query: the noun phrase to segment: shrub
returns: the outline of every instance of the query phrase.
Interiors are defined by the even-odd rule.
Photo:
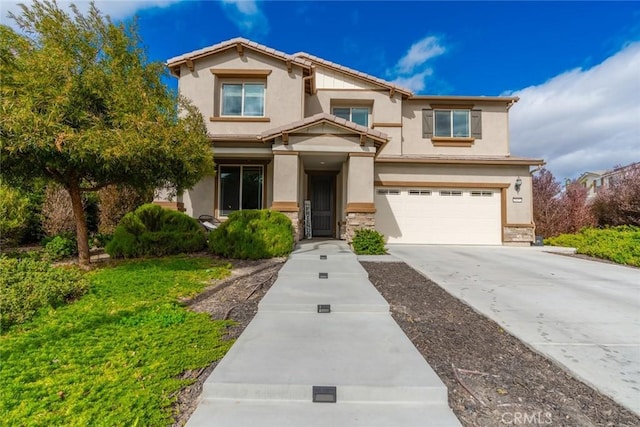
[[[67,190],[58,184],[49,184],[45,190],[42,208],[42,228],[47,236],[55,236],[61,234],[76,232],[76,224],[70,197]],[[96,195],[92,193],[83,193],[82,199],[86,217],[88,231],[93,232],[97,231],[98,214],[98,199]]]
[[[125,215],[120,222],[114,233],[112,238],[105,247],[105,251],[113,258],[128,258],[146,256],[161,256],[173,254],[197,252],[206,248],[206,237],[203,230],[196,220],[180,212],[161,208],[159,205],[145,204],[134,211]]]
[[[46,187],[42,209],[42,224],[44,232],[49,236],[53,236],[65,233],[71,233],[75,232],[76,228],[70,197],[67,191],[59,185],[55,184],[51,184]]]
[[[70,233],[64,233],[50,238],[44,239],[44,246],[43,250],[45,259],[51,261],[58,261],[78,255],[77,242],[75,236]]]
[[[214,254],[229,258],[246,259],[262,259],[288,255],[293,250],[293,229],[290,218],[280,212],[268,210],[244,210],[231,213],[226,221],[209,234],[209,248]]]
[[[385,247],[384,236],[375,230],[369,229],[357,229],[352,242],[354,252],[359,255],[381,255],[386,253]]]
[[[604,229],[586,228],[575,234],[563,234],[556,237],[545,240],[545,243],[557,246],[566,246],[576,248],[577,253],[613,261],[617,263],[640,267],[640,227],[628,226],[620,226]]]
[[[10,325],[27,321],[39,310],[44,307],[56,307],[77,298],[85,292],[88,286],[82,274],[76,267],[53,267],[47,262],[34,259],[29,257],[23,258],[14,258],[0,257],[0,326],[3,330]]]
[[[150,202],[153,198],[153,191],[138,191],[126,186],[116,186],[112,185],[101,189],[98,193],[99,199],[99,224],[98,229],[101,234],[109,234],[113,233],[120,220],[128,213],[133,211],[143,204]]]
[[[4,248],[4,245],[15,245],[19,244],[27,228],[29,217],[29,199],[19,191],[4,184],[0,183],[0,243]]]

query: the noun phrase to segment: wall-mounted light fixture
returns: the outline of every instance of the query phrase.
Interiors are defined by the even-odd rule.
[[[514,187],[517,193],[519,193],[520,189],[521,189],[522,181],[520,177],[518,177],[515,182],[515,186]]]

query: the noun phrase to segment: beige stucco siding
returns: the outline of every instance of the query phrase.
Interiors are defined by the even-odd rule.
[[[472,108],[482,110],[482,139],[476,139],[470,147],[450,147],[434,146],[431,139],[423,138],[422,109],[432,109],[431,105],[423,101],[405,101],[403,109],[403,132],[402,155],[432,155],[436,154],[449,155],[509,155],[508,114],[505,105],[475,103]]]
[[[212,175],[205,177],[192,188],[184,192],[182,199],[186,213],[195,218],[201,215],[214,215],[215,185],[215,177]]]
[[[179,81],[179,89],[180,93],[194,102],[204,116],[210,134],[258,134],[265,130],[280,126],[303,118],[302,68],[296,66],[292,66],[292,73],[288,72],[286,64],[282,61],[250,50],[245,50],[243,56],[239,56],[236,50],[229,50],[216,55],[203,58],[195,61],[193,73],[183,64]],[[266,78],[265,105],[265,116],[269,118],[269,122],[210,122],[208,118],[220,115],[220,84],[223,79],[215,76],[210,72],[211,68],[216,69],[251,70],[272,70]],[[235,78],[225,78],[224,81],[258,81],[261,79]]]
[[[309,117],[321,112],[332,113],[334,106],[365,106],[370,108],[369,126],[384,133],[389,137],[389,141],[382,150],[383,154],[401,154],[402,128],[397,125],[402,125],[402,100],[401,95],[395,94],[390,98],[388,90],[372,89],[370,90],[319,90],[313,95],[307,96],[305,106],[305,116]]]

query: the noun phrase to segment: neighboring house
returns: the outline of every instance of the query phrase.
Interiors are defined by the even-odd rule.
[[[587,198],[588,200],[592,199],[603,189],[608,187],[613,181],[622,176],[633,168],[640,164],[640,163],[633,163],[626,166],[613,168],[614,169],[589,172],[585,172],[576,180],[587,189]]]
[[[178,80],[180,93],[194,102],[205,117],[216,165],[216,174],[206,178],[173,201],[158,198],[157,203],[183,210],[195,217],[207,213],[220,219],[237,210],[268,208],[284,212],[292,219],[298,239],[304,237],[304,201],[310,200],[313,235],[351,240],[355,229],[374,226],[392,243],[470,244],[528,244],[534,240],[530,167],[545,164],[542,160],[511,156],[509,145],[508,111],[518,97],[422,96],[383,80],[306,53],[287,54],[242,38],[237,38],[170,59],[166,65]]]

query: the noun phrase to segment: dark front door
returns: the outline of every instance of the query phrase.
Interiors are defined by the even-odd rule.
[[[314,237],[329,237],[333,236],[333,225],[334,183],[335,177],[331,174],[320,174],[316,175],[310,175],[310,191],[312,226],[312,232]]]

